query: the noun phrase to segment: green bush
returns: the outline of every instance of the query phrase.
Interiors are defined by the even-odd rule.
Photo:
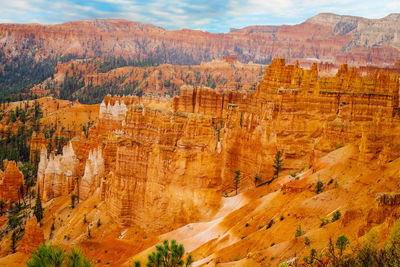
[[[338,209],[337,211],[335,211],[332,218],[332,222],[334,222],[340,219],[341,215],[341,213]]]
[[[331,221],[329,218],[325,217],[320,217],[321,223],[321,227],[330,223]]]
[[[64,250],[59,246],[55,247],[52,245],[44,246],[46,245],[41,244],[38,249],[33,251],[29,259],[26,263],[28,267],[65,267],[63,266],[72,267],[90,267],[94,266],[93,262],[85,257],[82,253],[80,249],[76,250],[73,248],[66,254]]]
[[[322,181],[318,181],[316,185],[316,194],[318,194],[322,192],[323,192],[324,183]]]
[[[305,230],[304,232],[302,229],[300,224],[296,230],[295,235],[296,238],[301,236],[305,234]]]
[[[271,228],[275,222],[273,221],[275,220],[271,219],[268,224],[266,228],[267,229]]]
[[[167,267],[174,266],[178,267],[183,266],[191,266],[194,261],[192,256],[193,255],[189,254],[185,261],[183,258],[185,251],[183,245],[176,242],[176,240],[172,240],[170,244],[168,240],[164,240],[162,245],[156,245],[156,251],[148,255],[148,260],[146,264],[147,267]],[[138,261],[135,262],[135,267],[140,267],[141,263]]]

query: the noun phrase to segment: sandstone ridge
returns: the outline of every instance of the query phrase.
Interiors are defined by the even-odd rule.
[[[98,123],[91,128],[87,137],[81,135],[65,148],[62,156],[50,156],[48,164],[45,151],[42,152],[39,183],[43,188],[44,199],[69,194],[75,187],[74,177],[81,176],[81,198],[85,199],[99,188],[99,198],[104,200],[110,214],[120,225],[127,226],[135,225],[150,232],[161,232],[187,223],[210,218],[221,206],[221,196],[232,190],[232,179],[235,168],[242,171],[241,189],[245,189],[253,184],[253,177],[260,173],[264,180],[272,177],[272,161],[277,150],[283,151],[286,170],[296,170],[310,166],[316,172],[320,166],[314,164],[321,156],[346,144],[358,144],[358,161],[363,163],[376,158],[381,166],[400,156],[396,129],[399,125],[399,75],[381,71],[364,76],[356,69],[343,65],[334,77],[319,77],[317,65],[306,71],[297,64],[287,66],[284,59],[275,59],[266,70],[263,79],[254,92],[220,91],[204,88],[182,87],[180,96],[171,100],[131,97],[106,97],[100,106]],[[75,157],[81,159],[81,167],[77,167]]]
[[[279,27],[263,26],[254,26],[239,30],[234,30],[226,34],[214,34],[200,31],[186,30],[168,31],[156,26],[121,20],[98,20],[78,21],[55,25],[23,24],[0,24],[0,38],[4,45],[2,50],[6,57],[15,57],[35,51],[36,61],[48,57],[62,56],[85,57],[102,57],[107,56],[133,58],[139,60],[152,56],[164,62],[172,64],[198,64],[220,58],[227,54],[236,54],[241,62],[248,62],[267,63],[271,58],[287,56],[290,63],[297,59],[336,62],[345,62],[357,64],[392,64],[399,56],[400,43],[398,31],[399,27],[398,15],[393,14],[381,19],[367,19],[363,18],[330,14],[320,14],[302,23],[291,26],[284,25]]]

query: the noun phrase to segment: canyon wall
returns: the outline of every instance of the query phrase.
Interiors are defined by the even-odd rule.
[[[0,169],[0,199],[4,201],[9,204],[14,202],[15,203],[22,198],[20,194],[20,185],[24,186],[24,177],[23,175],[17,166],[15,161],[11,161],[3,160],[3,166],[5,170],[3,173]]]
[[[48,157],[46,147],[41,148],[39,167],[38,165],[38,176],[37,183],[40,188],[40,192],[44,201],[47,201],[55,197],[69,194],[75,187],[77,175],[78,160],[76,156],[71,141],[68,146],[64,146],[62,155],[55,155],[52,152]]]
[[[311,167],[316,170],[315,160],[328,152],[349,143],[354,143],[358,149],[359,160],[367,162],[373,158],[378,159],[379,164],[384,164],[400,156],[399,126],[399,75],[379,70],[365,76],[360,70],[343,65],[333,77],[320,77],[316,64],[308,70],[301,69],[298,63],[287,66],[284,59],[275,59],[266,70],[262,81],[253,92],[218,91],[207,88],[182,87],[180,96],[171,100],[131,97],[106,97],[100,106],[98,123],[90,129],[88,136],[83,135],[72,140],[76,157],[80,159],[76,172],[83,176],[81,183],[82,198],[86,198],[98,190],[100,198],[104,200],[111,215],[120,225],[127,226],[135,225],[149,232],[164,232],[184,224],[209,218],[220,208],[222,196],[231,192],[234,188],[233,179],[235,169],[241,170],[240,191],[254,185],[254,176],[259,173],[262,181],[268,181],[273,175],[272,165],[274,156],[278,150],[282,151],[284,170],[298,171]],[[48,197],[63,194],[71,190],[59,190],[57,184],[70,188],[68,177],[48,170],[47,158],[41,156],[41,166],[47,166],[45,171],[40,167],[41,182],[46,189],[46,183],[52,185],[52,193],[43,192]],[[70,144],[61,158],[49,157],[62,166],[63,159],[74,163]],[[371,164],[370,168],[380,167]]]
[[[35,60],[42,60],[48,57],[56,56],[85,58],[100,57],[120,57],[142,60],[150,57],[154,60],[171,64],[188,65],[200,64],[232,54],[236,54],[239,61],[244,62],[268,63],[272,58],[281,57],[287,57],[290,62],[299,59],[305,62],[315,61],[338,62],[346,62],[359,65],[368,63],[384,65],[393,63],[400,56],[399,23],[399,14],[392,14],[380,19],[368,19],[359,17],[343,16],[325,13],[313,17],[298,25],[268,26],[251,26],[241,29],[235,29],[228,33],[212,33],[185,29],[174,31],[169,31],[153,25],[121,20],[96,20],[78,21],[55,25],[23,24],[0,24],[0,42],[4,56],[9,59],[34,54]]]
[[[41,243],[45,244],[44,234],[43,230],[40,226],[35,216],[31,217],[33,218],[27,218],[26,224],[25,226],[24,235],[18,245],[18,251],[29,255],[32,251],[33,250],[38,248]]]

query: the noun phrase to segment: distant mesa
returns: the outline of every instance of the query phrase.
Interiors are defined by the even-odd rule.
[[[321,13],[299,24],[294,25],[268,26],[257,25],[238,29],[232,28],[228,34],[221,33],[215,34],[187,29],[176,31],[169,31],[157,26],[124,20],[100,20],[76,21],[51,26],[34,24],[0,24],[0,40],[7,40],[1,48],[6,57],[26,55],[36,50],[35,60],[58,56],[77,58],[106,57],[118,57],[138,59],[152,58],[160,62],[178,65],[192,65],[211,61],[227,55],[236,54],[240,62],[269,63],[272,58],[285,57],[290,62],[312,58],[317,62],[334,62],[358,65],[372,64],[381,66],[394,63],[400,56],[400,14],[392,14],[380,19],[368,19],[359,17],[326,13]],[[28,47],[23,45],[29,43]]]

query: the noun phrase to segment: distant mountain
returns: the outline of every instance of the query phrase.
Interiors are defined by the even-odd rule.
[[[23,24],[0,24],[0,88],[17,91],[29,82],[34,83],[38,74],[43,73],[43,76],[49,76],[48,69],[54,68],[56,61],[74,58],[106,57],[111,58],[122,58],[136,62],[150,59],[155,62],[184,65],[197,64],[233,54],[237,55],[240,62],[269,63],[272,58],[283,57],[292,62],[297,59],[304,62],[317,61],[347,63],[358,65],[372,64],[379,65],[392,64],[400,55],[400,14],[391,14],[381,19],[372,19],[323,13],[313,17],[300,24],[289,26],[252,26],[241,29],[233,29],[228,33],[215,34],[194,30],[185,29],[174,31],[169,31],[157,26],[122,20],[96,20],[78,21],[55,25]],[[20,65],[29,66],[26,70]],[[21,80],[18,76],[26,78]]]

